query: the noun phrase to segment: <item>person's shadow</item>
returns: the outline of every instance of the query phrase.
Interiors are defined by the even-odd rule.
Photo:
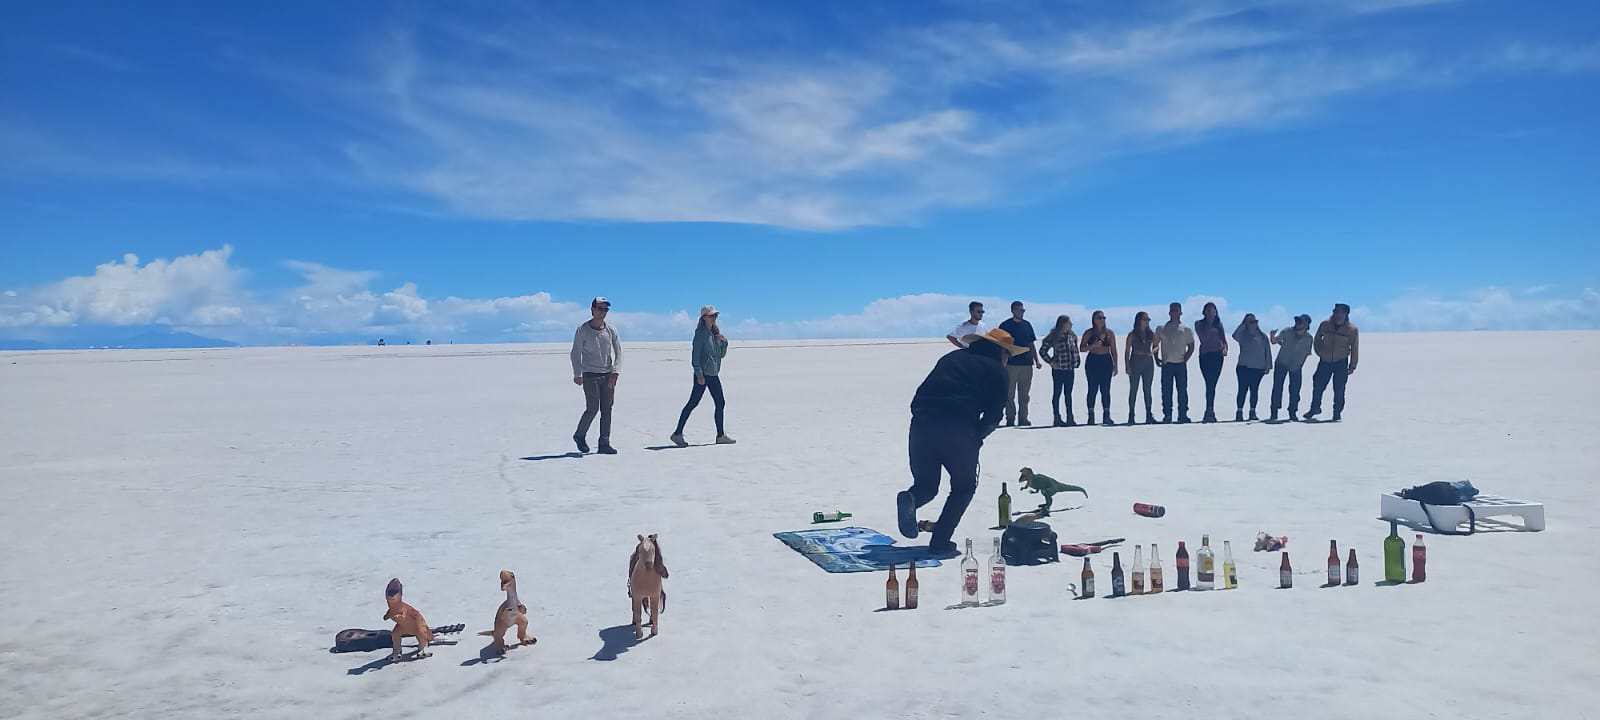
[[[635,638],[633,625],[631,623],[605,628],[598,633],[603,645],[590,659],[601,661],[613,661],[621,654],[625,653],[631,648],[643,641]]]

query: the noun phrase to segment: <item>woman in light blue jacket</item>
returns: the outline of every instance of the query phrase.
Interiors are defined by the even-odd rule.
[[[1260,384],[1264,376],[1272,367],[1272,355],[1268,336],[1260,330],[1256,317],[1252,314],[1246,314],[1244,319],[1232,334],[1233,339],[1237,342],[1239,350],[1236,371],[1238,385],[1235,422],[1245,421],[1244,408],[1247,393],[1250,406],[1248,420],[1254,421],[1258,420],[1256,409]]]
[[[719,376],[721,362],[728,352],[728,340],[721,334],[717,322],[720,314],[712,305],[702,307],[692,346],[692,364],[695,380],[689,400],[681,412],[677,427],[670,440],[679,447],[686,447],[689,443],[683,438],[684,426],[708,389],[715,404],[714,417],[717,431],[716,444],[733,444],[737,442],[726,435],[724,425],[725,400]]]

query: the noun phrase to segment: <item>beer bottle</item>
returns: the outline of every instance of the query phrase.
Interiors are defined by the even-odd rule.
[[[1280,588],[1292,588],[1292,570],[1289,557],[1287,551],[1283,551],[1280,567]]]
[[[1203,534],[1201,547],[1197,552],[1198,567],[1196,577],[1196,590],[1210,590],[1214,588],[1214,553],[1209,547],[1209,534]]]
[[[895,565],[891,564],[889,575],[886,584],[886,605],[887,609],[894,610],[899,608],[900,602],[899,585],[895,569]]]
[[[1426,576],[1425,570],[1426,556],[1426,552],[1423,535],[1418,533],[1412,549],[1412,561],[1413,565],[1412,580],[1413,583],[1420,583],[1424,581]]]
[[[1224,540],[1224,552],[1223,571],[1224,575],[1225,589],[1234,589],[1237,587],[1236,574],[1236,569],[1231,552],[1231,542]]]
[[[905,603],[905,609],[915,609],[918,607],[919,591],[919,582],[916,575],[916,561],[911,561],[908,566],[908,576],[905,587],[906,596]]]
[[[1136,545],[1133,561],[1132,578],[1132,587],[1131,594],[1136,595],[1142,595],[1144,591],[1145,572],[1142,554],[1142,545]]]
[[[1151,564],[1149,570],[1149,576],[1150,588],[1149,593],[1156,594],[1163,592],[1163,583],[1161,561],[1160,563],[1158,546],[1152,543]]]
[[[1330,540],[1330,553],[1327,566],[1327,581],[1329,586],[1336,586],[1341,584],[1340,577],[1340,558],[1338,553],[1336,540]]]
[[[1357,585],[1359,581],[1358,574],[1359,569],[1356,552],[1353,548],[1349,549],[1348,560],[1345,572],[1345,584],[1352,586]]]
[[[1092,598],[1095,596],[1094,577],[1090,562],[1090,558],[1085,557],[1083,567],[1081,574],[1081,592],[1080,597],[1085,598]]]
[[[1112,597],[1122,597],[1125,595],[1124,574],[1120,561],[1119,553],[1114,552],[1113,557],[1113,565],[1111,573],[1112,581]]]
[[[1385,577],[1386,582],[1397,583],[1404,582],[1406,578],[1404,563],[1404,543],[1397,533],[1397,522],[1391,520],[1391,533],[1384,539]]]
[[[1009,526],[1011,521],[1011,497],[1007,491],[1006,483],[1002,481],[1002,491],[998,498],[999,527],[1004,528]]]
[[[1179,542],[1176,558],[1176,567],[1178,575],[1177,582],[1177,590],[1186,590],[1190,588],[1189,571],[1190,565],[1188,552],[1186,549],[1184,540]]]
[[[961,606],[975,606],[979,604],[978,600],[980,587],[979,568],[978,562],[973,554],[972,538],[967,538],[965,542],[966,554],[961,563],[962,575],[962,583]]]

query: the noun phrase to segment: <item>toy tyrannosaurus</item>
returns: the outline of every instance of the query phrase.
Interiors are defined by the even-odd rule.
[[[649,610],[652,637],[659,633],[659,615],[664,612],[665,594],[661,582],[669,576],[661,556],[656,533],[648,536],[638,535],[638,544],[629,561],[629,591],[632,606],[633,622],[636,638],[643,638],[642,617],[645,610]]]
[[[494,637],[493,649],[497,654],[504,655],[508,649],[503,637],[513,624],[517,627],[518,647],[534,644],[537,640],[527,634],[528,620],[526,614],[526,607],[521,603],[517,594],[515,574],[508,570],[501,570],[500,575],[500,587],[506,594],[506,598],[497,609],[494,621],[494,630],[481,631],[478,635]]]
[[[1037,512],[1048,516],[1053,500],[1053,495],[1060,492],[1082,492],[1087,498],[1087,491],[1079,486],[1059,482],[1045,475],[1035,473],[1029,467],[1023,467],[1020,472],[1019,483],[1021,487],[1043,495],[1044,501]]]
[[[407,635],[417,637],[418,647],[414,657],[421,658],[432,656],[427,651],[427,646],[432,640],[433,634],[422,615],[413,607],[403,601],[403,587],[398,578],[392,578],[386,589],[386,599],[388,610],[382,618],[386,620],[392,619],[396,624],[391,632],[393,653],[387,659],[396,661],[402,654],[402,638]]]

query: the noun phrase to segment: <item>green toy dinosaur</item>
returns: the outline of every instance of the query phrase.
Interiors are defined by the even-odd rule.
[[[1019,483],[1021,487],[1043,495],[1045,503],[1037,511],[1048,516],[1053,500],[1053,495],[1059,492],[1073,491],[1083,493],[1087,498],[1087,491],[1079,486],[1059,482],[1047,476],[1035,473],[1029,467],[1023,467],[1020,472]]]

